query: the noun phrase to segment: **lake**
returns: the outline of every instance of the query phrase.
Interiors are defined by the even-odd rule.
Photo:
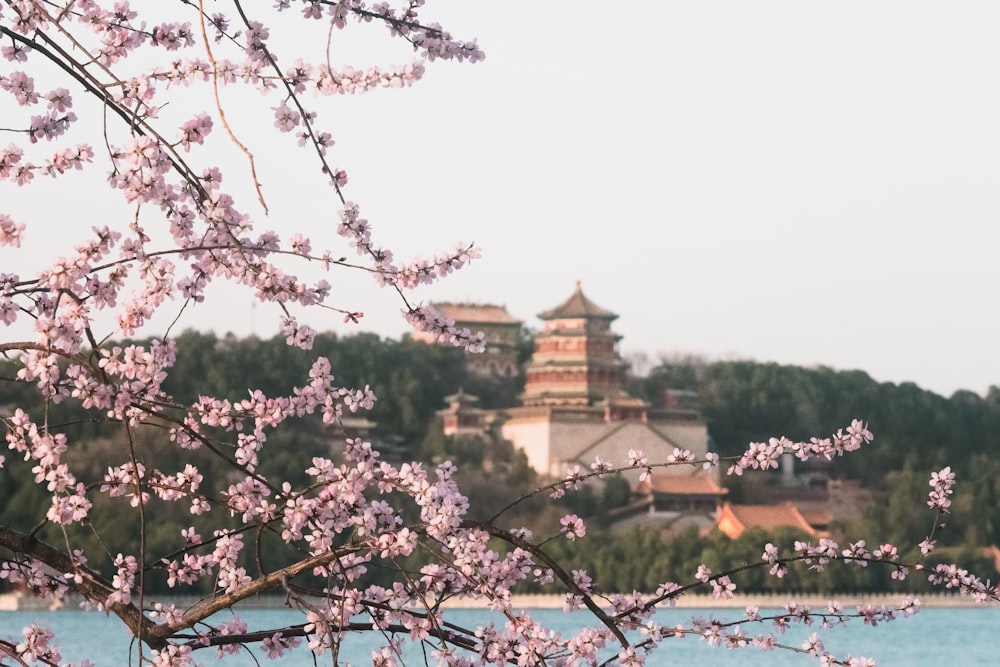
[[[879,667],[909,667],[927,665],[998,665],[1000,661],[997,641],[1000,628],[1000,608],[957,608],[953,609],[925,609],[914,616],[872,628],[855,622],[823,632],[822,637],[827,649],[839,658],[850,654],[876,657]],[[72,610],[0,612],[0,637],[20,637],[21,628],[35,621],[55,630],[65,663],[90,658],[97,667],[119,667],[129,664],[129,638],[118,620],[95,613]],[[786,652],[765,652],[750,648],[733,651],[709,646],[696,636],[682,639],[667,639],[649,658],[647,665],[770,667],[814,666],[819,662],[808,656]],[[349,662],[356,666],[370,664],[370,651],[382,643],[374,635],[358,633],[347,640],[340,653],[341,663]],[[301,617],[286,610],[255,610],[242,611],[239,615],[252,627],[276,628],[300,621]],[[568,614],[555,609],[534,609],[529,612],[534,618],[565,635],[571,634],[584,619],[584,615]],[[737,618],[741,611],[737,609],[674,609],[661,612],[656,619],[672,625],[690,620],[692,616],[727,618]],[[216,660],[214,650],[207,649],[194,653],[197,663],[208,665],[251,665],[255,662],[246,652]],[[457,609],[446,612],[448,618],[469,628],[495,617],[485,610]],[[269,661],[257,651],[260,664],[286,667],[313,665],[308,650],[299,649],[277,660]],[[795,625],[781,638],[782,643],[797,646],[815,629]],[[743,625],[752,636],[770,627]],[[415,655],[406,664],[420,664],[419,656]],[[331,664],[328,652],[319,664]]]

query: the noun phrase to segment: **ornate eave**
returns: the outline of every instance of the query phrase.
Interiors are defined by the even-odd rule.
[[[577,281],[575,292],[568,299],[558,306],[539,314],[538,317],[543,320],[570,319],[601,319],[610,321],[616,319],[618,315],[597,305],[583,294],[580,281]]]

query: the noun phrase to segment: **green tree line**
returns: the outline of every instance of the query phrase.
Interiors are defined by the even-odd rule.
[[[462,351],[450,347],[431,345],[408,338],[393,341],[369,333],[343,337],[332,334],[317,335],[312,353],[288,346],[282,338],[240,338],[188,331],[177,337],[176,363],[163,387],[179,404],[191,403],[203,394],[239,401],[256,389],[270,396],[290,395],[294,387],[306,384],[311,361],[317,354],[329,358],[337,384],[351,388],[369,385],[378,398],[372,410],[360,415],[376,424],[376,437],[390,443],[397,458],[437,460],[443,455],[463,459],[453,442],[446,449],[422,451],[445,397],[460,387],[479,396],[483,407],[510,405],[519,389],[517,379],[493,380],[468,374]],[[21,407],[59,432],[65,432],[71,445],[66,457],[81,478],[99,483],[109,466],[120,464],[128,443],[121,427],[82,409],[75,399],[43,403],[32,385],[18,380],[16,360],[0,360],[0,415]],[[130,550],[141,530],[137,512],[94,513],[103,517],[117,517],[106,525],[91,525],[87,531],[75,527],[67,534],[43,520],[49,505],[30,471],[31,463],[9,455],[0,473],[0,520],[54,543],[71,542],[85,549],[113,554]],[[266,478],[302,482],[314,456],[338,458],[341,444],[317,416],[295,420],[268,434],[268,445],[261,451],[258,472]],[[486,457],[494,463],[491,475],[482,473],[484,454],[479,450],[464,472],[474,502],[486,508],[514,489],[524,493],[534,477],[522,456],[518,458],[509,446]],[[231,472],[218,458],[167,446],[167,432],[145,429],[133,434],[141,463],[144,452],[165,471],[180,470],[188,463],[197,465],[208,489],[212,479],[224,479]],[[206,521],[190,514],[185,503],[165,503],[153,497],[145,514],[145,538],[150,553],[166,556],[175,547],[182,527],[200,528]],[[290,557],[282,540],[265,532],[258,536],[269,567],[276,568]],[[153,566],[148,591],[165,589],[165,577]],[[126,498],[97,497],[99,503],[128,503]],[[233,447],[229,438],[219,438],[218,447]],[[379,569],[373,566],[370,578],[379,579]]]
[[[942,543],[969,549],[1000,543],[1000,388],[992,386],[984,397],[963,389],[946,398],[910,383],[879,383],[862,371],[838,371],[825,367],[811,368],[747,361],[708,361],[690,358],[663,363],[643,378],[632,378],[631,391],[653,403],[663,403],[672,393],[697,396],[697,404],[708,425],[715,448],[723,455],[738,455],[748,443],[782,435],[796,440],[828,435],[856,418],[866,421],[876,438],[872,444],[835,462],[831,473],[838,478],[859,480],[879,498],[859,525],[849,527],[865,537],[898,543],[919,541],[930,529],[931,516],[920,509],[925,506],[929,474],[947,465],[955,470],[959,482],[947,530],[941,533]]]
[[[723,455],[740,453],[748,442],[780,434],[797,439],[830,433],[855,418],[864,418],[877,440],[863,451],[837,461],[834,476],[858,479],[879,492],[879,499],[856,525],[834,528],[870,541],[916,544],[929,532],[932,516],[922,511],[930,471],[951,464],[960,480],[948,529],[939,533],[942,547],[971,559],[982,559],[981,546],[1000,543],[1000,389],[992,388],[985,398],[963,390],[945,398],[911,384],[877,383],[863,372],[745,362],[691,360],[663,364],[644,378],[631,378],[630,392],[655,404],[663,403],[668,391],[696,393],[715,447]],[[399,455],[432,463],[451,458],[457,465],[476,518],[486,518],[541,482],[512,445],[493,438],[453,439],[442,434],[435,412],[445,407],[445,396],[461,388],[480,397],[481,407],[506,407],[515,404],[524,379],[491,380],[469,375],[462,352],[409,339],[384,339],[370,334],[341,337],[324,333],[316,338],[314,352],[329,357],[338,383],[347,386],[369,384],[379,399],[367,417],[378,424],[376,436],[399,443]],[[520,504],[506,520],[556,535],[559,515],[567,510],[589,518],[590,535],[576,544],[557,539],[548,545],[571,566],[589,568],[605,586],[646,590],[666,580],[687,581],[699,562],[724,564],[758,560],[764,539],[752,531],[738,540],[690,533],[670,535],[653,532],[619,535],[605,532],[601,511],[628,502],[628,488],[612,481],[604,489],[586,489],[553,506],[542,496]],[[176,365],[166,388],[180,403],[206,393],[238,400],[258,389],[269,395],[284,395],[306,380],[310,355],[286,345],[283,339],[221,337],[189,331],[179,337]],[[0,410],[26,406],[37,415],[47,409],[48,424],[71,434],[71,457],[98,481],[110,462],[120,462],[121,430],[95,419],[70,400],[43,407],[32,388],[15,379],[16,364],[0,361]],[[331,433],[317,419],[303,419],[271,435],[258,471],[270,478],[297,479],[314,456],[337,456]],[[10,456],[0,472],[0,501],[5,519],[20,528],[38,527],[45,539],[62,540],[66,538],[43,523],[46,506],[30,474],[20,468],[29,464]],[[185,508],[153,501],[147,520],[147,542],[166,551],[182,527],[199,524]],[[802,578],[792,572],[782,586],[825,586],[828,590],[872,590],[899,584],[857,571]],[[114,553],[134,540],[140,526],[123,521],[72,537]],[[178,469],[194,462],[206,477],[229,474],[216,460],[188,451],[183,462],[173,449],[164,447],[166,433],[144,433],[142,445],[174,452]],[[768,590],[775,580],[744,575],[750,589]],[[280,560],[281,544],[268,547]],[[101,502],[127,502],[125,499],[102,499]]]
[[[876,443],[838,464],[843,474],[870,482],[879,481],[890,471],[903,469],[907,464],[929,469],[950,465],[961,472],[979,465],[976,457],[1000,455],[1000,387],[991,387],[985,398],[964,389],[947,398],[923,389],[912,383],[878,383],[862,371],[838,371],[824,367],[812,368],[746,361],[707,362],[693,358],[659,365],[646,377],[632,379],[632,392],[654,403],[661,402],[668,389],[696,391],[698,402],[718,451],[723,455],[739,454],[748,443],[780,434],[797,440],[828,434],[858,418],[866,421],[876,437]]]

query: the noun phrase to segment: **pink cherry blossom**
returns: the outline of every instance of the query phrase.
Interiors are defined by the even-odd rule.
[[[570,514],[560,518],[560,523],[562,527],[562,531],[566,538],[572,541],[586,534],[586,528],[584,523],[579,517],[574,514]]]
[[[412,295],[480,259],[479,247],[465,242],[404,261],[381,236],[377,209],[351,201],[347,172],[330,161],[345,128],[328,111],[329,97],[414,86],[432,61],[478,62],[485,57],[476,40],[457,37],[425,16],[424,2],[290,2],[213,7],[206,16],[198,3],[181,3],[165,18],[152,4],[82,0],[65,7],[23,0],[0,5],[4,38],[0,93],[6,105],[2,130],[14,139],[0,151],[0,179],[18,185],[11,196],[31,198],[39,181],[61,183],[78,171],[100,170],[109,202],[126,205],[119,217],[78,226],[79,238],[54,240],[51,258],[29,272],[0,273],[0,327],[30,321],[27,334],[5,345],[19,381],[31,386],[35,400],[0,416],[10,456],[40,499],[38,522],[92,530],[126,514],[148,534],[153,507],[191,514],[192,525],[161,538],[170,545],[159,554],[139,539],[131,549],[83,553],[71,529],[47,548],[6,527],[0,533],[0,581],[39,596],[59,600],[71,592],[83,593],[89,608],[117,614],[136,638],[137,662],[166,666],[194,664],[203,653],[233,654],[252,644],[275,659],[296,646],[328,661],[356,629],[385,638],[372,653],[373,664],[396,665],[406,641],[425,644],[430,659],[450,664],[595,664],[606,659],[639,666],[668,638],[696,635],[715,647],[779,649],[778,633],[797,624],[818,627],[800,649],[830,664],[869,664],[866,658],[835,659],[825,652],[820,631],[848,620],[875,626],[917,612],[919,601],[846,611],[834,602],[824,611],[793,602],[771,613],[752,607],[728,621],[702,617],[667,628],[655,620],[656,609],[673,606],[688,590],[709,591],[720,601],[735,595],[734,572],[701,563],[688,583],[661,582],[652,598],[636,592],[607,593],[586,569],[568,570],[549,557],[549,547],[587,536],[584,518],[568,513],[543,538],[499,521],[473,520],[454,465],[389,461],[365,438],[342,439],[302,470],[302,484],[267,477],[264,462],[282,428],[344,425],[344,417],[372,410],[377,397],[366,381],[344,386],[329,359],[315,357],[307,374],[285,392],[268,392],[251,385],[243,395],[177,399],[165,389],[177,359],[173,324],[196,305],[210,308],[214,283],[226,283],[267,309],[288,345],[308,352],[317,338],[316,321],[357,322],[367,309],[336,289],[340,271],[361,271],[395,297],[404,319],[439,342],[479,353],[485,349],[484,333],[465,329]],[[886,567],[896,580],[925,571],[931,584],[985,601],[1000,597],[995,587],[958,564],[903,562],[907,547],[882,543],[871,553],[860,539],[843,548],[825,537],[814,544],[797,542],[789,554],[768,543],[755,567],[781,578],[796,561],[815,571],[835,561],[853,567]],[[623,464],[600,458],[574,466],[530,496],[558,498],[614,473],[632,469],[646,481],[658,467],[718,469],[721,457],[672,446],[665,458],[631,448]],[[751,444],[728,465],[730,474],[775,469],[783,455],[831,460],[873,442],[865,422],[855,420],[829,436],[796,442],[782,436]],[[298,162],[318,175],[315,187],[295,193],[303,202],[299,227],[268,218],[273,185],[257,175],[257,153],[279,135],[290,135]],[[416,57],[408,62],[359,66],[331,62],[342,41],[328,31],[350,30],[356,22],[377,27]],[[557,588],[566,609],[590,613],[593,623],[566,636],[513,609],[512,596],[527,583]],[[115,432],[97,470],[83,460],[78,432],[50,417],[61,402],[84,410]],[[237,616],[219,616],[260,592],[279,592],[301,620],[284,628],[252,628]],[[0,639],[0,654],[18,663],[62,663],[52,631],[32,624],[16,639]],[[452,599],[472,601],[495,613],[495,621],[470,630],[446,625],[439,604]],[[935,515],[949,512],[955,477],[947,467],[931,475],[929,505]],[[0,212],[0,248],[18,248],[34,221]],[[174,593],[205,595],[189,607],[164,604],[142,587],[158,575]],[[384,587],[362,583],[373,567],[399,575]],[[246,159],[244,171],[227,169],[219,145]],[[266,540],[285,542],[290,563],[264,552]],[[197,468],[204,456],[214,458],[225,474]],[[433,556],[420,568],[402,563],[415,553]],[[307,39],[312,26],[322,27],[321,49]],[[918,546],[924,557],[934,548],[934,532]],[[302,30],[302,40],[283,39],[286,30]],[[257,117],[263,127],[243,127]]]

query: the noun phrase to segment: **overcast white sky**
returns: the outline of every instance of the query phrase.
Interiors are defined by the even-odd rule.
[[[530,326],[539,326],[535,315],[569,297],[578,278],[593,301],[618,313],[623,353],[690,354],[865,370],[879,381],[909,381],[946,395],[962,387],[981,393],[1000,380],[998,184],[1000,172],[1000,3],[896,1],[818,3],[767,1],[648,2],[616,5],[592,0],[432,0],[425,12],[460,37],[478,37],[488,59],[474,66],[434,62],[416,88],[322,102],[323,116],[337,141],[333,161],[350,172],[349,195],[360,203],[378,235],[403,258],[442,251],[461,239],[482,247],[483,259],[419,296],[424,299],[502,303]],[[263,177],[274,204],[267,226],[287,233],[299,225],[318,238],[332,232],[332,199],[295,179],[297,165],[284,158],[266,164]],[[270,336],[273,315],[240,296],[186,313],[179,325]],[[367,312],[362,328],[397,337],[406,329],[394,300],[347,276],[334,278],[336,304]],[[313,324],[345,333],[352,330],[332,318]],[[351,40],[344,37],[343,57],[352,62]]]

